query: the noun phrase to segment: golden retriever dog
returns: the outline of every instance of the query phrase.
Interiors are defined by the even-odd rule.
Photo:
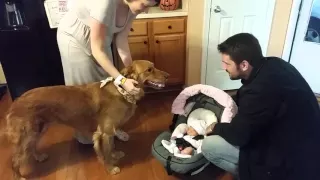
[[[117,161],[124,156],[124,152],[115,150],[113,140],[115,134],[115,130],[119,129],[124,123],[132,117],[137,107],[136,102],[140,100],[144,96],[144,92],[143,88],[147,86],[158,89],[163,88],[167,79],[169,74],[155,68],[153,63],[145,60],[135,60],[130,67],[122,69],[121,74],[128,78],[136,80],[141,90],[139,94],[134,96],[127,93],[120,87],[115,86],[113,82],[109,82],[104,85],[98,82],[85,85],[71,86],[56,86],[35,88],[25,93],[13,102],[6,117],[7,122],[6,133],[8,139],[14,144],[14,150],[12,158],[12,167],[15,179],[24,179],[20,172],[20,166],[27,162],[29,157],[33,157],[36,161],[41,162],[47,159],[47,154],[37,152],[36,145],[39,139],[51,122],[57,122],[73,128],[77,131],[84,135],[92,137],[95,151],[99,160],[110,174],[116,174],[120,172],[120,168],[116,166]]]

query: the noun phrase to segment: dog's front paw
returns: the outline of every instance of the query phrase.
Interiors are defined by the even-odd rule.
[[[112,153],[112,157],[116,159],[120,159],[124,157],[125,155],[125,153],[121,151],[117,151]]]
[[[111,168],[110,169],[109,171],[111,175],[115,175],[119,173],[120,173],[120,168],[116,166],[115,166]]]
[[[40,153],[42,154],[34,154],[34,157],[36,161],[41,162],[42,162],[48,159],[48,155],[44,153]]]

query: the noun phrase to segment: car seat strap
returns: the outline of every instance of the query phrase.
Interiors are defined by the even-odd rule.
[[[168,157],[166,161],[166,170],[168,175],[172,175],[172,170],[170,166],[170,161],[171,163],[172,156],[168,156]]]

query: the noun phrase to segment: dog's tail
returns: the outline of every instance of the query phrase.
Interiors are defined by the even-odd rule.
[[[6,130],[3,128],[1,128],[0,131],[0,145],[3,146],[1,145],[5,145],[9,144],[9,140]]]
[[[93,135],[94,148],[100,162],[104,164],[105,164],[111,161],[112,151],[113,144],[112,140],[113,140],[112,136],[102,132],[100,126],[98,126],[97,130]]]
[[[16,127],[15,129],[12,123],[16,122],[11,118],[11,114],[7,114],[5,118],[5,121],[2,121],[0,127],[1,127],[0,132],[0,143],[1,145],[16,144],[19,142],[20,138],[20,136],[17,136]]]
[[[8,114],[7,114],[4,119],[0,122],[0,143],[1,147],[3,145],[8,145],[10,143],[10,139],[8,131],[7,124],[9,116]]]

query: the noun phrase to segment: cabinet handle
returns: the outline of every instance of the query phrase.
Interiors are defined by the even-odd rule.
[[[156,43],[159,44],[161,42],[158,40],[156,40]]]
[[[172,26],[170,25],[169,24],[168,29],[172,29]]]
[[[144,44],[147,44],[147,41],[144,41]]]
[[[134,29],[132,28],[129,29],[131,30],[129,31],[134,32]]]

